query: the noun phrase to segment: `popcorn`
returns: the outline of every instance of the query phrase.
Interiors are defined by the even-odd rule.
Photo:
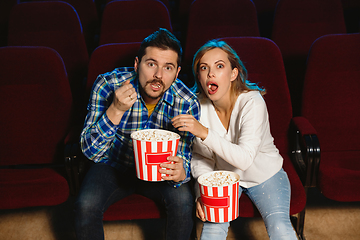
[[[142,141],[168,141],[175,140],[180,138],[180,136],[176,133],[164,130],[158,129],[150,129],[146,130],[143,130],[137,131],[131,134],[131,137],[134,139]]]
[[[235,183],[239,180],[235,175],[230,172],[224,171],[215,171],[213,172],[212,172],[208,175],[204,175],[203,177],[199,178],[199,182],[201,185],[213,187],[222,186],[226,186],[231,185]]]

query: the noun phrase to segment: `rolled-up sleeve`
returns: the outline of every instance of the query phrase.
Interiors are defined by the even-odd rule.
[[[91,160],[97,162],[106,152],[110,147],[115,137],[118,126],[113,124],[109,119],[106,114],[106,110],[108,105],[109,105],[108,101],[109,97],[113,92],[107,83],[106,79],[100,75],[97,79],[94,85],[90,99],[88,107],[88,113],[86,117],[84,127],[82,132],[80,141],[82,150],[85,156]]]

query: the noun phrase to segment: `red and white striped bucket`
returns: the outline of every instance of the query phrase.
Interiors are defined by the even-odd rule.
[[[200,188],[201,199],[203,203],[204,211],[206,220],[212,222],[221,223],[225,222],[229,222],[236,219],[239,215],[239,182],[240,178],[238,174],[228,171],[215,171],[213,172],[205,173],[198,178],[198,181]],[[227,174],[229,174],[238,180],[231,184],[227,185],[215,186],[211,186],[203,180],[207,178],[212,174],[217,172],[221,172]]]
[[[180,135],[176,133],[170,131],[158,129],[147,129],[143,130],[137,131],[131,134],[132,142],[133,140],[134,155],[137,177],[142,180],[149,181],[162,181],[164,180],[160,177],[164,174],[159,173],[160,163],[164,162],[168,162],[167,159],[168,156],[176,156]],[[154,137],[156,136],[162,136],[160,137]]]

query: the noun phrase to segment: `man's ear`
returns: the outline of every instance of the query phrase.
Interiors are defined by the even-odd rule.
[[[135,57],[134,65],[134,69],[136,73],[138,73],[139,61],[138,57]]]
[[[177,70],[176,77],[175,79],[178,78],[179,73],[181,69],[180,65]]]

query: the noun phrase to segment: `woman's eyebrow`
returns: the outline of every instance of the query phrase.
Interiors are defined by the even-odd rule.
[[[221,60],[218,60],[214,63],[216,64],[220,62],[226,63],[224,62],[226,61],[219,59]]]
[[[220,59],[220,60],[215,61],[215,65],[216,64],[220,62],[226,63],[225,62],[225,61]],[[202,62],[200,62],[199,65],[204,65],[202,64],[208,65],[208,63]]]

